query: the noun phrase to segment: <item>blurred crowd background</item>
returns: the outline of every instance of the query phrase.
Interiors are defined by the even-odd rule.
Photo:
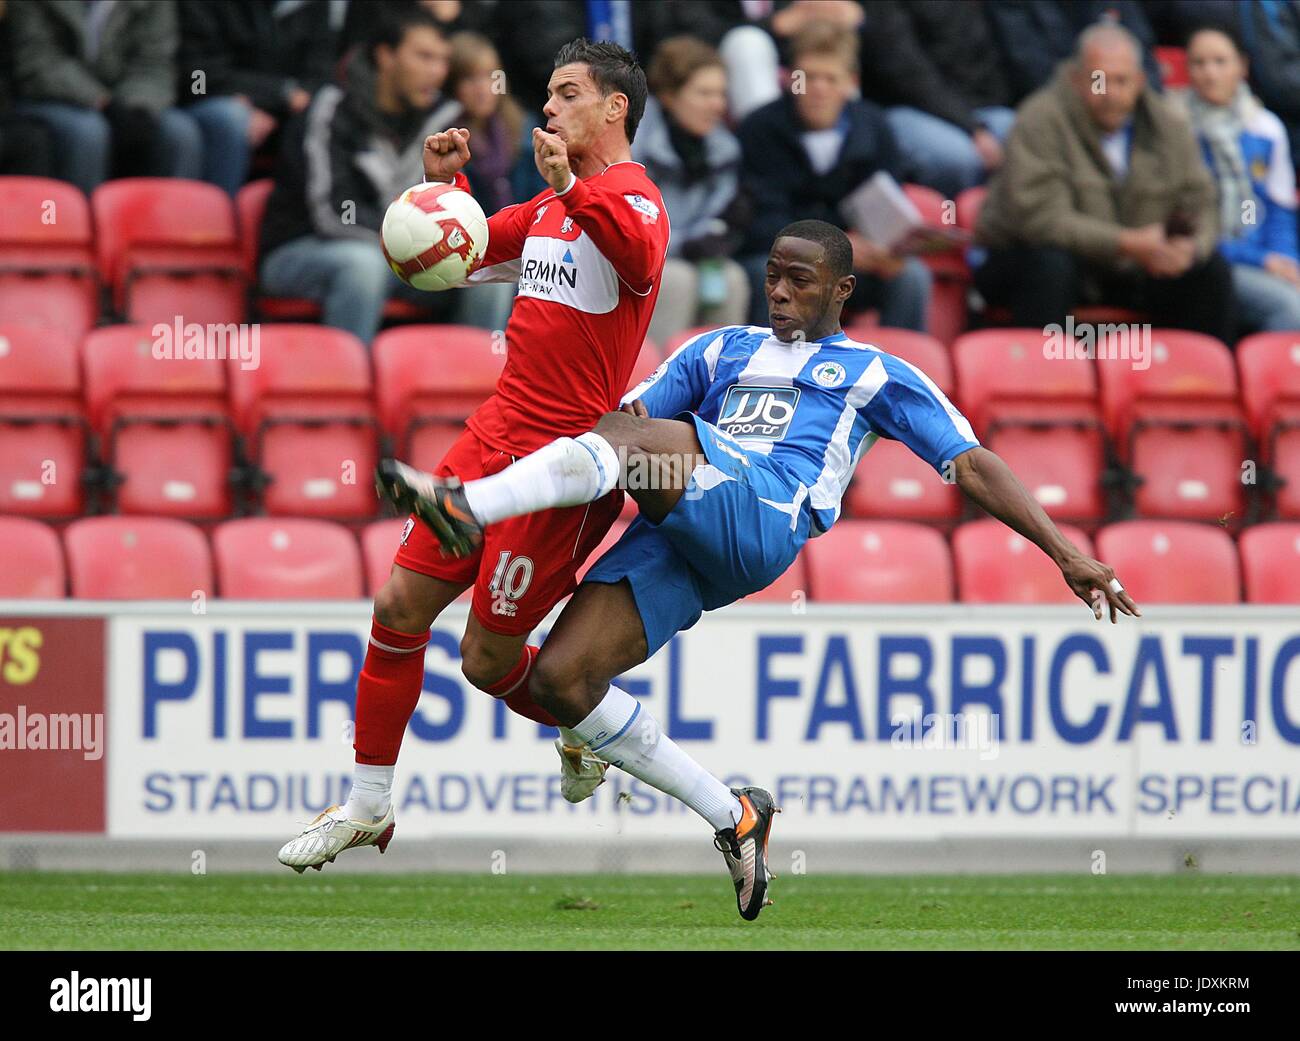
[[[873,313],[883,326],[937,332],[946,341],[972,323],[1041,327],[1085,305],[1107,305],[1233,343],[1248,332],[1300,329],[1294,162],[1300,137],[1300,4],[1292,0],[793,0],[179,0],[0,0],[0,174],[59,177],[88,195],[109,178],[148,175],[205,180],[237,198],[254,183],[261,219],[255,278],[263,294],[314,300],[324,320],[370,343],[396,298],[438,320],[501,329],[510,311],[510,287],[484,286],[438,299],[401,287],[374,246],[385,205],[419,176],[424,136],[452,125],[471,128],[473,157],[467,173],[488,214],[542,190],[530,145],[558,47],[577,36],[611,39],[638,53],[647,72],[651,94],[631,147],[665,195],[674,229],[652,337],[660,345],[698,324],[767,323],[761,284],[765,254],[777,229],[794,219],[821,218],[844,226],[839,201],[878,170],[951,201],[974,233],[956,318],[934,284],[944,269],[931,258],[896,257],[851,230],[859,283],[848,314]]]

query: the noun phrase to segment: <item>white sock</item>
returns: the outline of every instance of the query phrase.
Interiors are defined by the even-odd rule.
[[[348,801],[344,809],[348,817],[368,823],[375,823],[386,814],[390,806],[395,766],[355,764],[352,784]]]
[[[551,508],[572,506],[594,501],[614,489],[619,477],[619,457],[606,439],[589,431],[576,438],[560,438],[521,459],[497,474],[466,482],[464,489],[471,510],[480,523],[487,525],[520,515]]]
[[[561,726],[557,728],[561,739],[564,744],[569,747],[579,747],[585,743],[581,737],[577,735],[574,731],[565,727]]]
[[[657,720],[631,695],[611,685],[604,698],[586,719],[571,729],[574,734],[589,745],[598,756],[659,790],[680,800],[707,820],[715,830],[733,826],[741,817],[743,809],[728,787],[709,773],[662,732]]]

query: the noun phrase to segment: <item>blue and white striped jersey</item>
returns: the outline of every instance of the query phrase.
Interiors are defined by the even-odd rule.
[[[784,343],[763,327],[733,326],[707,332],[687,341],[648,378],[625,395],[624,402],[639,398],[653,418],[671,418],[684,411],[693,412],[788,474],[792,498],[788,509],[795,516],[806,500],[813,513],[812,536],[827,531],[839,516],[841,499],[862,453],[880,437],[899,440],[944,476],[944,463],[979,443],[969,422],[925,374],[910,364],[871,345],[853,341],[842,331],[815,341]]]

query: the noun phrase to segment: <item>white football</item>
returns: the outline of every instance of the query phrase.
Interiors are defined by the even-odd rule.
[[[387,209],[381,229],[382,250],[393,272],[407,284],[424,291],[441,291],[461,284],[481,263],[488,246],[488,224],[482,209],[473,196],[449,183],[422,183],[407,189]]]

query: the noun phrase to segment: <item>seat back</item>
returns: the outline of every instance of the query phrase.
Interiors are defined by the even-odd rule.
[[[953,596],[952,560],[944,537],[932,528],[907,522],[842,520],[827,533],[809,541],[804,550],[812,599],[820,601],[866,603],[950,602]]]
[[[64,534],[72,596],[87,599],[190,599],[197,590],[212,595],[212,564],[207,541],[199,527],[180,520],[165,518],[105,516],[84,518],[69,525]]]
[[[1119,522],[1102,528],[1097,535],[1097,557],[1113,568],[1123,585],[1139,606],[1150,603],[1214,604],[1237,603],[1240,599],[1240,576],[1237,552],[1230,536],[1220,526],[1186,521],[1141,520]]]
[[[278,518],[246,518],[222,523],[212,534],[220,596],[235,599],[360,599],[364,589],[360,551],[351,531],[341,525],[322,520]]]

